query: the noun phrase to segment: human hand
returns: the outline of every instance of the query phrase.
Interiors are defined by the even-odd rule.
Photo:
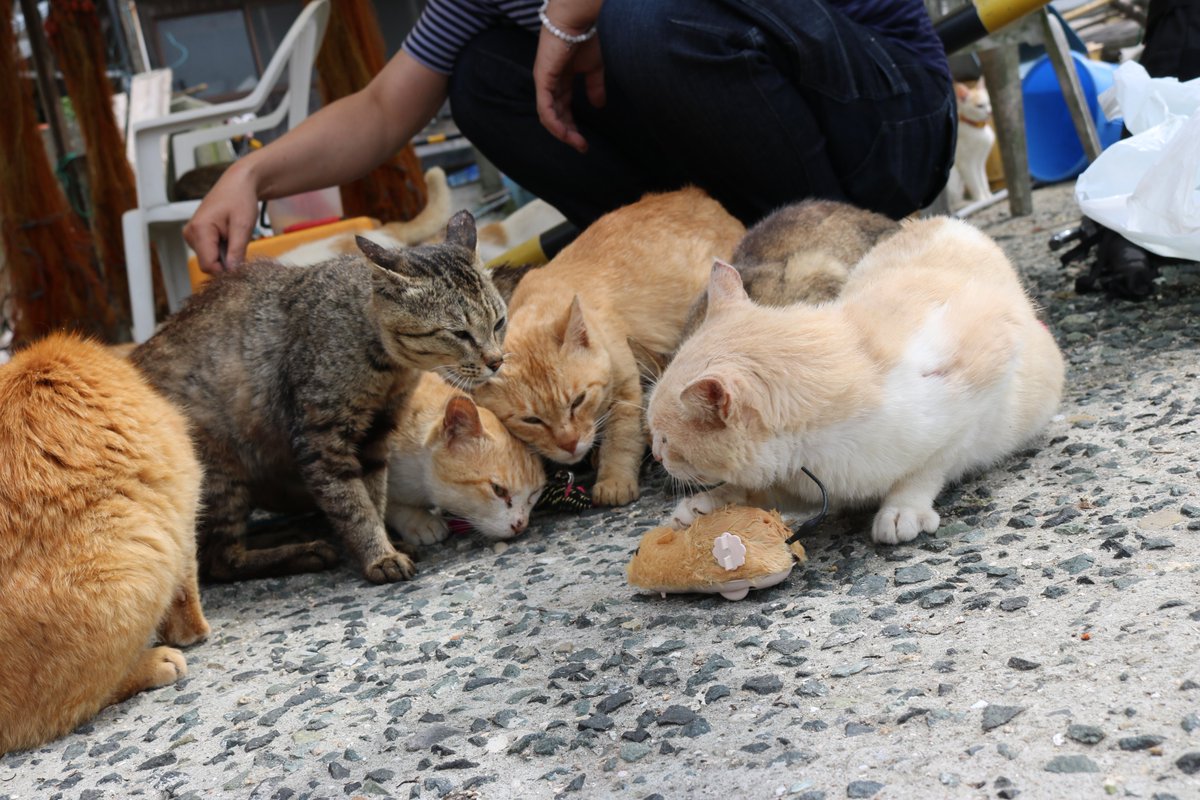
[[[537,112],[542,125],[555,137],[582,153],[587,152],[587,143],[576,125],[571,108],[574,78],[580,73],[584,75],[588,101],[596,108],[602,107],[606,102],[603,63],[599,42],[596,37],[577,45],[569,44],[542,28],[533,70]],[[585,28],[577,30],[562,29],[571,34],[582,33]]]
[[[188,244],[196,253],[200,268],[204,273],[213,274],[238,268],[244,262],[246,249],[258,215],[258,199],[253,179],[248,170],[238,168],[240,164],[227,170],[204,198],[196,212],[184,228],[183,235]]]

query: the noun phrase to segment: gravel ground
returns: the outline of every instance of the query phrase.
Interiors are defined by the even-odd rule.
[[[1045,245],[1049,234],[1077,219],[1069,185],[1038,190],[1038,214],[1014,221],[1001,206],[975,218],[1019,263],[1070,361],[1063,411],[1037,447],[940,497],[941,531],[896,548],[874,547],[865,535],[869,514],[836,517],[806,541],[811,561],[779,586],[735,602],[701,596],[643,597],[629,591],[623,571],[638,536],[673,505],[661,475],[651,474],[643,498],[628,508],[546,516],[508,547],[465,537],[428,553],[414,582],[384,587],[368,585],[348,568],[325,574],[206,588],[203,598],[215,635],[187,652],[191,675],[177,685],[139,695],[50,746],[0,758],[0,798],[198,797],[335,798],[769,797],[824,798],[1200,797],[1200,604],[1196,591],[1200,546],[1197,445],[1200,273],[1181,269],[1166,275],[1159,298],[1140,305],[1072,293],[1072,280]]]

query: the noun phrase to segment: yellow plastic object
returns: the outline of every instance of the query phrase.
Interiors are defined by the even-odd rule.
[[[993,32],[1038,9],[1047,4],[1048,0],[975,0],[975,8],[980,20],[988,32]]]
[[[345,233],[362,233],[380,227],[380,221],[369,217],[357,217],[252,241],[247,248],[246,260],[275,257],[301,245]],[[197,258],[193,255],[188,260],[188,268],[192,288],[194,292],[210,276],[200,271]]]
[[[535,236],[511,248],[488,262],[485,266],[492,268],[505,264],[516,266],[529,265],[527,264],[540,265],[545,264],[548,260],[543,249],[540,236]]]

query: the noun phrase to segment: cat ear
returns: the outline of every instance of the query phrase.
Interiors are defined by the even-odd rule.
[[[444,410],[443,425],[443,432],[448,444],[453,445],[464,441],[481,437],[483,433],[482,424],[477,407],[471,399],[464,396],[455,396],[448,401]]]
[[[389,249],[363,236],[355,236],[355,242],[362,254],[375,264],[390,271],[395,269],[401,259],[399,251]]]
[[[705,376],[694,381],[682,390],[681,399],[697,413],[703,421],[710,423],[714,427],[724,427],[730,416],[732,409],[732,396],[727,386],[720,378],[713,376]]]
[[[985,82],[985,78],[982,74],[975,85],[975,89],[985,91],[986,93],[987,89]]]
[[[964,83],[955,81],[954,86],[956,97],[959,101],[966,99],[969,92],[969,87]]]
[[[475,251],[477,242],[475,220],[470,211],[464,209],[453,215],[448,222],[445,240],[448,243],[459,245]]]
[[[590,341],[587,324],[583,314],[580,298],[576,294],[566,316],[562,338],[563,346],[571,345],[587,349],[590,345]]]
[[[738,304],[749,299],[743,286],[741,276],[737,269],[719,259],[715,259],[710,276],[707,292],[708,313]]]

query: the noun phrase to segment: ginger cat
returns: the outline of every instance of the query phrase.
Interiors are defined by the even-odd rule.
[[[65,335],[53,335],[28,347],[0,370],[0,610],[0,753],[34,746],[66,734],[105,707],[146,689],[169,684],[186,674],[186,660],[176,648],[148,646],[155,639],[174,646],[192,644],[210,632],[200,606],[197,584],[195,525],[202,476],[182,415],[151,389],[128,362],[109,353],[103,346]]]
[[[507,539],[522,532],[547,479],[540,459],[505,428],[492,412],[478,407],[467,394],[453,388],[435,373],[423,373],[392,434],[388,476],[387,522],[411,545],[434,544],[445,539],[450,529],[446,520],[432,509],[438,509],[465,520],[490,539]]]
[[[505,367],[474,391],[479,404],[492,410],[515,435],[554,462],[576,464],[600,437],[593,501],[599,505],[623,505],[637,498],[639,465],[646,446],[638,365],[629,340],[654,353],[671,353],[678,344],[689,307],[705,283],[713,257],[727,258],[745,230],[740,223],[698,188],[651,195],[601,217],[546,266],[526,273],[515,289],[510,302]]]
[[[1064,383],[1064,363],[1053,337],[1038,319],[1013,267],[993,240],[967,223],[940,217],[910,223],[875,247],[852,271],[838,300],[818,306],[764,307],[749,301],[736,270],[722,263],[713,266],[706,319],[666,368],[649,401],[648,416],[654,454],[675,478],[697,483],[724,485],[680,502],[670,521],[679,527],[726,503],[818,503],[819,490],[800,469],[807,466],[826,486],[831,505],[858,505],[883,500],[872,527],[873,541],[894,544],[937,529],[940,521],[932,502],[946,483],[995,463],[1037,435],[1056,410]]]

